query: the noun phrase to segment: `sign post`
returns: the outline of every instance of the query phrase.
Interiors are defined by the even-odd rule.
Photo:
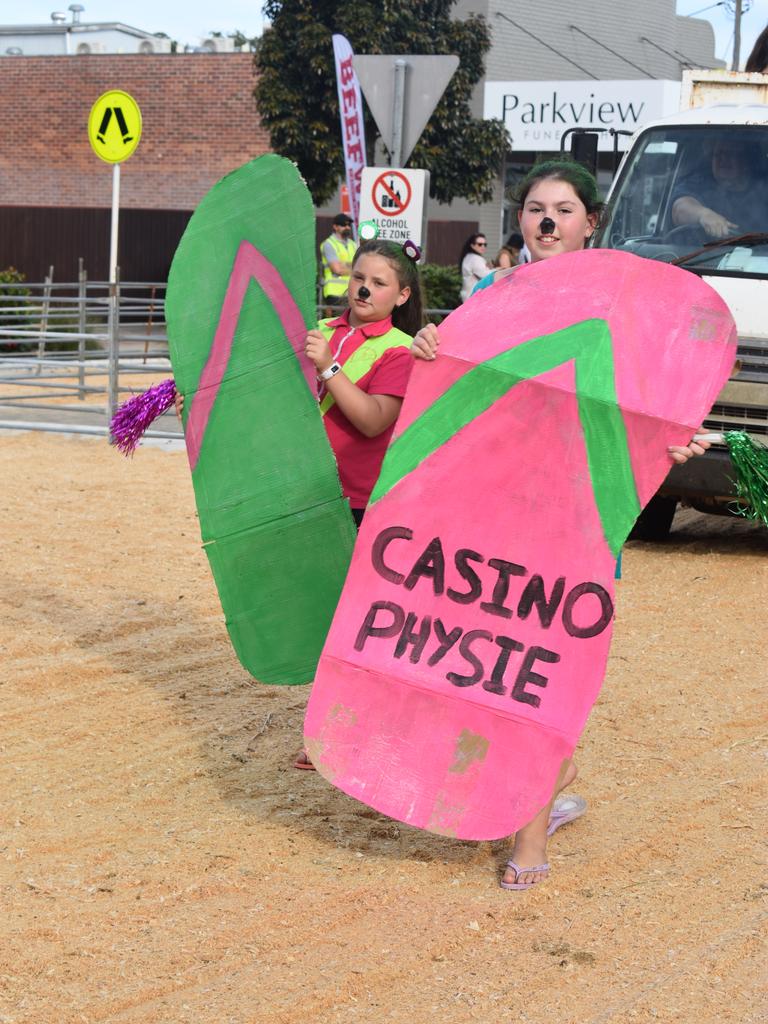
[[[120,163],[132,155],[140,141],[142,126],[141,114],[137,102],[128,94],[119,90],[111,90],[101,95],[92,106],[88,122],[88,135],[91,146],[98,157],[113,166],[109,267],[109,381],[107,403],[107,425],[111,421],[117,406],[117,393],[119,342],[119,323],[117,270],[120,182]]]
[[[362,90],[390,156],[390,168],[367,168],[363,171],[359,217],[361,222],[372,221],[377,225],[380,237],[399,242],[412,241],[420,248],[424,260],[426,244],[426,200],[429,190],[429,171],[403,168],[459,64],[459,57],[455,55],[409,55],[356,55],[352,62]]]
[[[390,155],[392,167],[399,167],[406,162],[459,64],[459,57],[454,55],[354,55],[353,65],[365,98]]]

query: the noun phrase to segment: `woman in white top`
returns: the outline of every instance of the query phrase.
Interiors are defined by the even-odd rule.
[[[490,268],[485,258],[487,243],[486,237],[482,234],[473,234],[465,242],[459,258],[458,264],[462,279],[462,285],[460,295],[462,303],[468,299],[477,283],[486,276]]]

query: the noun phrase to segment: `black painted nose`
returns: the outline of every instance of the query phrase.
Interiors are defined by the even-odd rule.
[[[541,220],[540,226],[540,234],[550,234],[554,233],[555,227],[555,222],[550,218],[546,217]]]
[[[365,300],[369,298],[371,294],[369,290],[366,286],[361,286],[358,290],[357,297],[361,299]]]

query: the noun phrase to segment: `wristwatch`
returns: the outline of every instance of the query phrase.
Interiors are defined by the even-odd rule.
[[[342,367],[338,362],[334,362],[329,366],[318,374],[318,379],[325,381],[329,380],[339,372],[341,371]]]

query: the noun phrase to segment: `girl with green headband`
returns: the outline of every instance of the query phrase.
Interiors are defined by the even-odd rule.
[[[565,160],[552,160],[535,165],[518,187],[515,198],[519,205],[518,221],[533,263],[584,248],[596,229],[603,206],[594,176],[580,164]],[[572,759],[563,766],[550,802],[534,819],[516,833],[512,853],[501,882],[502,888],[522,890],[544,881],[548,877],[549,866],[546,862],[547,839],[555,829],[583,814],[586,807],[583,798],[559,794],[575,780],[578,771]],[[435,359],[439,345],[439,335],[435,325],[428,324],[415,336],[412,351],[415,357],[430,360]],[[705,441],[698,443],[692,441],[688,446],[668,448],[673,461],[684,462],[693,455],[701,454],[710,445]],[[489,286],[519,268],[495,270],[478,283],[473,293]]]

